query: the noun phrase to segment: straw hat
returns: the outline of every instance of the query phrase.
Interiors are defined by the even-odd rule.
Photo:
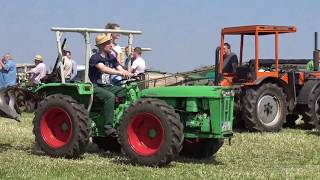
[[[98,35],[97,36],[95,40],[96,40],[96,46],[100,45],[108,41],[112,40],[111,33],[106,33],[108,34],[103,33]]]
[[[43,62],[43,59],[41,55],[36,55],[34,58],[35,61],[39,61]]]

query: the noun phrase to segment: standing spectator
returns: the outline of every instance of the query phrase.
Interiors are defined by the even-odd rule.
[[[2,59],[0,61],[0,88],[5,88],[9,86],[15,86],[16,84],[17,75],[16,74],[16,63],[13,61],[10,53],[6,53]]]
[[[12,59],[12,57],[10,53],[6,53],[2,59],[0,61],[0,88],[2,92],[0,94],[0,100],[1,98],[0,105],[0,109],[6,114],[19,121],[20,117],[20,116],[16,111],[14,107],[16,101],[15,98],[15,94],[13,89],[6,89],[7,87],[14,86],[16,85],[16,81],[17,77],[16,72],[16,64]],[[7,104],[5,95],[7,94],[9,97],[9,103]]]
[[[145,62],[145,60],[141,57],[142,53],[142,49],[140,47],[136,47],[135,49],[134,47],[133,55],[133,59],[131,69],[130,67],[130,72],[134,74],[136,76],[142,74],[146,73],[145,72],[146,67]]]
[[[128,45],[125,49],[125,54],[126,58],[124,63],[124,67],[127,71],[129,68],[130,67],[131,67],[133,59],[132,52],[133,52],[133,48],[131,51],[131,54],[129,54],[129,49]],[[130,55],[130,59],[129,57]]]
[[[62,58],[63,64],[63,68],[64,76],[67,82],[69,82],[71,78],[72,70],[73,70],[71,58],[71,52],[69,51],[64,51],[63,54],[64,56]]]
[[[314,71],[314,60],[310,60],[306,65],[306,70],[309,71]],[[319,55],[319,60],[320,58],[320,53]],[[319,61],[320,63],[320,60]],[[318,69],[319,69],[319,68],[318,67]]]
[[[41,79],[43,79],[46,75],[46,65],[43,63],[43,59],[41,55],[36,55],[34,59],[34,60],[36,67],[31,69],[31,70],[26,73],[30,74],[30,76],[29,78],[32,83],[37,84],[41,83]]]
[[[122,51],[121,48],[116,42],[120,37],[120,34],[118,33],[111,33],[112,41],[113,45],[112,56],[113,54],[115,58],[116,57],[119,64],[123,65],[122,61],[121,56]],[[120,30],[120,25],[119,25],[116,23],[108,23],[105,27],[105,29]]]
[[[75,60],[73,59],[72,58],[71,53],[72,52],[68,51],[66,53],[67,58],[71,60],[72,66],[72,70],[70,80],[72,82],[76,80],[77,72],[77,64]]]

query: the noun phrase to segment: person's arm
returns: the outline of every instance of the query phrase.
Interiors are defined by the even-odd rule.
[[[126,78],[130,78],[132,76],[132,72],[131,74],[129,71],[127,71],[124,69],[123,68],[121,65],[118,65],[116,68],[121,74],[123,76]]]
[[[6,70],[4,71],[9,71],[13,69],[14,67],[15,69],[15,64],[12,62],[9,61],[5,64],[4,65],[2,61],[1,63],[2,69]]]
[[[38,65],[37,66],[33,68],[29,71],[26,73],[31,74],[36,74],[40,73],[40,69]]]
[[[104,65],[103,63],[99,63],[94,66],[100,71],[107,74],[118,75],[122,75],[120,71],[114,69]]]

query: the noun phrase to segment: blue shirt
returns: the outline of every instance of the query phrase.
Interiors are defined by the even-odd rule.
[[[17,75],[16,72],[16,65],[14,61],[12,60],[10,60],[4,63],[4,67],[0,70],[0,88],[4,88],[10,86],[15,86],[16,84]]]
[[[111,68],[115,68],[120,65],[119,64],[114,56],[110,55],[110,54],[105,57],[105,58],[100,55],[100,53],[95,53],[97,54],[92,55],[89,61],[89,77],[91,82],[93,83],[100,84],[104,84],[104,76],[105,74],[98,69],[96,67],[97,64],[101,63]]]

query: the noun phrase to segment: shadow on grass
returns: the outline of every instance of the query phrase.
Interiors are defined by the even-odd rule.
[[[306,133],[307,135],[320,136],[320,131],[318,130],[308,130],[310,131],[306,131]]]
[[[111,162],[117,165],[130,165],[140,167],[142,166],[132,161],[125,157],[126,156],[119,151],[105,151],[100,149],[94,144],[89,144],[86,152],[92,154],[96,154],[101,157],[111,159]],[[214,156],[210,158],[204,159],[198,159],[190,158],[182,156],[179,156],[172,161],[172,162],[186,163],[195,164],[203,164],[218,165],[222,165],[222,163],[216,160]],[[174,164],[172,163],[169,164],[160,168],[169,168],[174,166]]]
[[[26,151],[30,151],[30,148],[25,146],[18,145],[14,145],[7,143],[0,143],[0,153],[7,152],[5,151],[19,150]]]
[[[200,164],[204,164],[217,165],[222,165],[224,164],[216,160],[215,156],[209,157],[211,158],[201,159],[189,158],[181,156],[179,156],[175,161],[182,163]]]

